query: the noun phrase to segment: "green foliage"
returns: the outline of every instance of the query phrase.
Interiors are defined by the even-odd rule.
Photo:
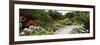
[[[65,14],[65,18],[69,18],[71,21],[71,17],[72,19],[74,15],[72,12],[67,13]]]
[[[84,28],[89,29],[89,12],[83,12],[77,11],[73,13],[77,14],[71,19],[78,24],[84,24],[85,25]]]
[[[86,12],[82,11],[84,12],[79,11],[75,11],[74,14],[75,14],[73,18],[72,17],[73,22],[74,22],[81,25],[83,24],[85,26],[81,26],[84,27],[80,29],[82,29],[86,32],[86,30],[89,30],[89,12]],[[78,31],[81,32],[83,31]],[[78,28],[77,30],[79,30]],[[83,29],[83,28],[84,28],[85,29]]]
[[[32,18],[36,18],[40,20],[41,21],[41,25],[45,27],[49,26],[50,23],[51,25],[52,19],[48,13],[46,12],[44,11],[46,10],[33,10]]]
[[[58,20],[63,18],[62,14],[58,12],[55,10],[49,10],[48,13],[52,18],[54,20]]]
[[[49,34],[47,35],[53,34],[53,32],[51,28],[45,29],[46,28],[41,28],[39,29],[34,31],[29,34],[30,35],[46,35]]]

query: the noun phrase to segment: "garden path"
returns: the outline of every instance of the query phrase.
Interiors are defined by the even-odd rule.
[[[65,26],[65,27],[58,30],[54,33],[54,35],[63,34],[75,34],[79,33],[75,31],[72,29],[78,26],[72,25],[68,25],[70,26]]]

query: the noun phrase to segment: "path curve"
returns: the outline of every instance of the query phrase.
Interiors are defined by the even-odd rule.
[[[72,25],[68,25],[70,26],[65,26],[65,27],[58,30],[54,33],[54,35],[63,34],[75,34],[79,33],[75,31],[72,29],[78,26]]]

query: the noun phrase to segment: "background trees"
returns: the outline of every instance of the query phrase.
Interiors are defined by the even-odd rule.
[[[41,21],[41,25],[44,27],[50,26],[49,25],[52,23],[52,19],[48,13],[49,12],[47,12],[44,10],[36,10],[34,9],[32,13],[32,18],[36,18],[40,20]]]
[[[60,13],[55,10],[48,10],[48,14],[52,17],[53,20],[59,20],[63,18],[61,17],[63,17],[61,13]]]

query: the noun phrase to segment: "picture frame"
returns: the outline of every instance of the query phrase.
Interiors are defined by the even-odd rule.
[[[80,5],[76,4],[68,4],[54,3],[40,2],[35,2],[21,1],[10,1],[9,12],[9,44],[19,44],[32,43],[36,43],[51,42],[66,41],[82,40],[95,39],[95,6],[93,5],[82,5],[78,4]],[[32,10],[35,9],[39,10],[37,9],[47,10],[45,9],[52,10],[62,10],[60,11],[67,10],[72,10],[71,13],[74,9],[74,11],[81,11],[79,12],[84,11],[82,12],[87,11],[89,11],[89,17],[90,15],[89,22],[91,22],[89,26],[90,29],[88,34],[68,34],[64,35],[66,34],[62,35],[53,35],[39,36],[32,36],[34,37],[28,36],[30,37],[26,36],[20,36],[17,34],[19,29],[18,26],[19,28],[19,20],[21,19],[19,19],[21,11],[20,10],[26,11],[24,9]],[[25,11],[24,13],[26,14]]]

